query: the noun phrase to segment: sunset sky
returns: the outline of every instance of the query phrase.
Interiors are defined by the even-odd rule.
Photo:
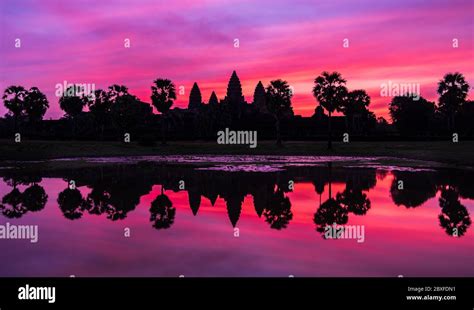
[[[295,113],[307,116],[312,114],[317,103],[311,94],[314,78],[324,70],[341,72],[349,89],[366,89],[372,98],[371,110],[379,116],[388,117],[388,104],[392,98],[380,97],[380,88],[382,83],[420,83],[421,95],[436,102],[436,85],[446,72],[462,72],[470,85],[474,87],[474,0],[419,1],[413,0],[386,1],[372,0],[337,1],[291,0],[244,0],[234,1],[212,0],[207,1],[191,0],[160,1],[154,0],[75,1],[65,0],[2,0],[0,4],[0,87],[2,91],[10,85],[37,86],[47,95],[51,106],[45,118],[60,118],[63,114],[54,94],[56,83],[95,83],[96,88],[105,88],[112,84],[123,84],[143,101],[150,102],[150,87],[153,80],[159,77],[169,78],[178,86],[185,86],[185,95],[179,95],[175,106],[186,107],[192,83],[197,81],[206,103],[213,89],[223,99],[230,75],[234,69],[240,78],[246,100],[251,103],[255,86],[260,79],[266,85],[270,80],[280,78],[287,80],[294,88],[293,106]],[[125,48],[123,41],[130,38],[131,48]],[[21,48],[15,48],[16,38],[21,38]],[[345,37],[349,40],[349,48],[342,48]],[[459,39],[459,48],[453,48],[453,39]],[[4,115],[7,109],[1,104],[0,115]],[[240,47],[234,47],[234,39],[239,39]]]

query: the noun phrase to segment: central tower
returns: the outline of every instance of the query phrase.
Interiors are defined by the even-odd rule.
[[[231,109],[232,113],[234,117],[240,118],[245,100],[243,95],[240,81],[237,75],[235,70],[234,70],[229,81],[227,89],[227,94],[225,98],[225,103],[228,104]]]

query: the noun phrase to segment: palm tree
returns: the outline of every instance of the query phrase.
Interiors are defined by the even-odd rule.
[[[455,129],[455,115],[459,109],[465,101],[469,90],[469,84],[465,80],[464,76],[458,72],[453,73],[449,73],[444,76],[442,80],[439,81],[437,91],[440,96],[439,101],[439,107],[440,111],[444,113],[447,118],[448,122],[448,126],[449,130]]]
[[[275,120],[275,126],[277,138],[277,145],[280,146],[282,145],[280,129],[280,124],[281,120],[285,114],[291,111],[291,104],[292,92],[287,82],[283,80],[279,79],[270,82],[266,89],[265,97],[268,111],[274,116]]]
[[[155,84],[151,86],[152,93],[151,97],[152,103],[159,112],[163,114],[162,123],[162,144],[166,144],[165,133],[165,123],[167,114],[173,104],[173,102],[176,98],[176,93],[175,86],[170,80],[166,79],[158,78],[153,83]]]
[[[346,80],[342,78],[341,74],[337,72],[330,73],[325,71],[319,76],[314,80],[315,85],[313,89],[313,95],[318,101],[321,106],[328,111],[329,115],[328,122],[328,149],[332,149],[331,115],[335,111],[341,111],[342,105],[343,107],[347,95]]]
[[[11,115],[13,115],[14,121],[14,131],[16,132],[18,128],[18,122],[19,118],[23,115],[24,111],[25,103],[25,99],[27,95],[27,92],[23,86],[14,86],[12,85],[5,90],[2,98],[4,102],[5,107],[9,110]]]

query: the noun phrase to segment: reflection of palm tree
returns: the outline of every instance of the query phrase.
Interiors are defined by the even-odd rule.
[[[440,225],[444,228],[447,234],[451,236],[463,236],[471,224],[472,223],[467,210],[461,203],[459,199],[459,193],[452,187],[447,187],[441,189],[441,196],[439,200],[440,205],[442,212],[439,216]]]
[[[150,210],[151,215],[150,217],[150,221],[153,222],[153,227],[157,229],[165,229],[170,228],[174,221],[176,210],[172,205],[172,203],[168,196],[164,195],[163,187],[162,185],[161,194],[157,196],[155,200],[152,202]]]
[[[453,73],[447,73],[439,82],[437,91],[440,96],[439,101],[439,110],[445,115],[448,122],[448,128],[451,130],[455,129],[455,115],[460,109],[462,105],[465,101],[469,91],[470,86],[465,80],[464,75],[458,72]]]
[[[57,200],[59,207],[63,213],[64,217],[68,219],[73,220],[81,218],[85,209],[86,209],[86,205],[84,200],[79,190],[77,189],[66,188],[65,190],[60,193]]]
[[[335,223],[340,225],[348,223],[348,210],[342,206],[339,202],[332,197],[332,167],[331,163],[328,163],[328,181],[329,199],[322,203],[314,215],[313,220],[316,226],[317,231],[324,234],[325,228],[327,225],[331,225]]]
[[[270,200],[270,204],[268,208],[263,213],[265,217],[267,223],[269,223],[271,228],[279,230],[286,228],[289,223],[293,218],[293,214],[291,210],[291,203],[288,197],[285,196],[282,188],[278,186],[276,190],[273,194]]]
[[[331,118],[331,114],[335,111],[340,111],[345,101],[347,95],[346,80],[342,78],[341,74],[337,72],[324,72],[316,78],[314,82],[313,95],[318,101],[321,106],[328,111],[329,115],[328,120],[328,149],[332,149],[332,139]]]
[[[321,205],[322,194],[324,191],[324,182],[320,175],[319,179],[313,181],[313,185],[317,194],[319,195],[319,208]]]
[[[22,199],[24,207],[25,207],[30,211],[36,212],[41,210],[45,207],[48,197],[43,187],[37,184],[33,184],[24,191]]]

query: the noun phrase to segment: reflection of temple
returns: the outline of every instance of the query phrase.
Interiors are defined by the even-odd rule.
[[[161,185],[162,190],[149,205],[150,220],[155,229],[166,229],[173,226],[176,210],[165,190],[181,191],[179,184],[183,180],[189,199],[189,206],[193,214],[198,215],[203,198],[208,199],[213,206],[219,197],[225,202],[229,222],[234,228],[238,225],[245,197],[251,195],[256,214],[264,219],[270,228],[279,230],[288,227],[293,217],[292,205],[287,194],[290,190],[288,186],[289,179],[298,182],[312,182],[319,197],[315,203],[316,210],[313,220],[319,233],[327,225],[347,223],[352,216],[363,216],[371,209],[371,202],[365,192],[374,187],[377,181],[377,170],[369,168],[349,169],[328,166],[300,167],[287,167],[284,171],[268,172],[232,172],[196,169],[186,166],[163,166],[152,163],[139,163],[135,165],[124,165],[84,168],[79,171],[67,169],[43,172],[41,176],[45,178],[65,178],[65,189],[58,194],[57,202],[61,211],[67,219],[74,220],[80,219],[84,213],[104,217],[113,221],[125,219],[139,204],[142,196],[150,193],[154,185]],[[474,188],[469,181],[473,176],[470,171],[447,174],[443,171],[435,172],[417,172],[393,171],[393,180],[390,188],[393,204],[410,208],[417,208],[441,192],[439,203],[441,211],[438,218],[439,223],[448,235],[462,237],[472,224],[468,210],[461,202],[461,198],[473,199]],[[19,218],[28,212],[41,211],[45,206],[48,196],[40,184],[41,178],[30,178],[21,174],[21,170],[10,170],[4,180],[12,189],[0,200],[0,211],[6,218]],[[67,187],[67,180],[75,180],[76,187],[87,186],[91,191],[84,195],[76,188]],[[346,184],[344,189],[332,193],[331,186],[333,182]],[[397,190],[396,183],[399,178],[404,180],[405,190]],[[24,191],[20,185],[28,187]]]

